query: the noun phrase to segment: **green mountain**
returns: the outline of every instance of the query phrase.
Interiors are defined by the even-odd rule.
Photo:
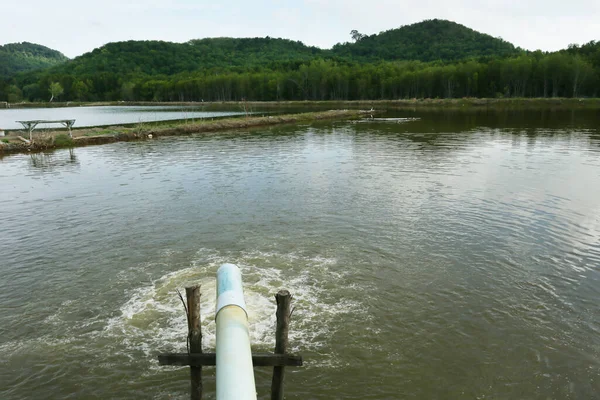
[[[507,56],[516,54],[519,50],[513,45],[503,40],[486,34],[480,33],[455,22],[444,20],[433,19],[405,26],[369,36],[357,34],[355,43],[336,44],[333,48],[333,54],[342,57],[359,58],[371,61],[378,60],[389,60],[452,61],[475,57],[488,56]]]
[[[20,72],[25,72],[47,68],[59,64],[63,63],[69,59],[61,53],[57,51],[41,45],[25,42],[20,43],[13,43],[0,46],[0,78],[5,78],[10,77]]]
[[[446,20],[430,20],[369,36],[353,31],[354,43],[338,44],[328,51],[286,39],[260,38],[215,38],[192,40],[186,43],[175,43],[159,41],[131,41],[110,43],[74,59],[48,68],[14,75],[9,79],[0,79],[0,101],[47,101],[52,97],[50,87],[60,87],[60,93],[53,97],[61,101],[232,101],[244,99],[253,100],[332,100],[483,97],[594,97],[600,95],[600,44],[593,42],[552,53],[523,51],[504,41]]]
[[[283,70],[298,68],[301,64],[317,59],[334,59],[338,61],[363,63],[378,60],[416,60],[425,61],[440,60],[449,61],[478,56],[503,56],[518,52],[512,44],[475,31],[453,22],[441,20],[431,20],[370,36],[366,36],[354,43],[336,44],[331,51],[308,46],[300,42],[276,38],[212,38],[192,40],[186,43],[175,43],[160,41],[130,41],[110,43],[49,70],[53,74],[69,74],[80,79],[100,73],[117,74],[122,77],[132,75],[172,75],[185,72],[204,71],[250,71],[258,69]]]
[[[52,70],[55,73],[66,73],[79,76],[103,72],[120,74],[171,75],[179,73],[213,69],[226,70],[276,67],[281,64],[286,65],[291,62],[301,62],[312,60],[324,51],[315,47],[308,47],[301,43],[285,39],[267,38],[213,38],[193,40],[186,43],[176,43],[161,41],[131,41],[110,43],[94,50]]]

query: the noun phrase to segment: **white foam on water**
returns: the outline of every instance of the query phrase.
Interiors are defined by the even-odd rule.
[[[312,352],[319,355],[319,362],[312,360],[309,366],[337,366],[331,344],[344,319],[351,317],[368,326],[370,315],[364,303],[368,292],[366,287],[354,283],[350,271],[343,268],[335,258],[306,256],[301,254],[253,251],[225,255],[215,250],[200,249],[188,267],[170,272],[154,280],[143,266],[131,268],[119,275],[119,282],[132,281],[147,282],[126,292],[128,299],[117,309],[108,312],[112,317],[98,315],[66,325],[65,320],[77,310],[77,303],[68,299],[51,315],[44,320],[46,324],[62,327],[60,337],[49,335],[6,342],[0,345],[0,352],[10,357],[31,352],[51,352],[66,348],[88,354],[90,348],[104,349],[94,353],[98,363],[120,362],[119,358],[145,363],[154,371],[160,371],[156,356],[160,353],[186,351],[187,322],[177,289],[185,296],[184,287],[201,284],[201,305],[203,346],[206,351],[215,351],[215,334],[216,272],[221,263],[229,262],[237,264],[242,271],[252,346],[255,351],[272,351],[275,339],[276,309],[274,294],[281,289],[288,289],[293,295],[292,305],[294,309],[290,329],[290,351],[300,353]],[[343,293],[351,293],[352,299]]]
[[[328,354],[328,342],[340,326],[339,319],[348,314],[358,315],[363,321],[370,319],[366,307],[356,300],[342,297],[331,288],[338,284],[343,284],[347,273],[339,268],[335,259],[320,257],[308,257],[297,254],[283,254],[255,251],[228,255],[201,248],[189,267],[166,274],[150,284],[132,290],[126,303],[121,306],[119,315],[108,320],[105,329],[97,335],[109,338],[127,351],[140,351],[149,358],[156,359],[156,354],[163,352],[186,352],[187,324],[182,304],[176,293],[178,288],[185,297],[184,287],[196,284],[201,284],[201,307],[203,346],[207,351],[214,351],[215,345],[216,270],[224,262],[236,263],[242,271],[252,346],[256,351],[270,351],[274,347],[275,317],[276,305],[274,295],[279,289],[288,289],[293,295],[292,305],[294,309],[290,332],[290,345],[293,352],[311,351],[321,354]],[[354,293],[362,288],[348,282],[345,287],[353,286]]]

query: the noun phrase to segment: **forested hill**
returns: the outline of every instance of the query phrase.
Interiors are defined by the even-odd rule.
[[[440,20],[431,20],[366,37],[353,30],[355,42],[335,45],[332,50],[324,50],[286,39],[260,38],[237,39],[219,38],[192,40],[186,43],[175,43],[156,41],[134,41],[111,43],[67,62],[43,70],[24,73],[0,80],[0,101],[47,101],[51,98],[63,101],[161,101],[320,100],[485,97],[595,97],[600,95],[600,42],[594,42],[551,53],[539,51],[527,52],[501,40],[474,31],[456,23]]]
[[[507,56],[516,54],[518,50],[514,45],[501,39],[475,31],[460,24],[450,21],[433,19],[405,26],[369,36],[355,32],[354,37],[355,43],[336,44],[333,48],[333,53],[338,56],[356,58],[363,58],[371,61],[376,60],[390,60],[451,61],[483,56]]]
[[[38,69],[42,69],[65,62],[69,59],[61,53],[44,46],[26,42],[21,43],[13,43],[0,46],[0,78],[6,78],[14,75],[17,73],[30,71]]]
[[[308,47],[301,43],[285,39],[266,38],[215,38],[192,40],[186,43],[176,43],[160,41],[131,41],[110,43],[74,59],[70,62],[51,71],[55,73],[66,73],[76,76],[82,76],[103,72],[124,75],[138,74],[153,75],[171,75],[184,72],[215,69],[219,70],[246,69],[258,67],[267,68],[291,62],[301,63],[313,59],[321,54],[322,50],[315,47]]]
[[[176,43],[160,41],[132,41],[109,43],[52,70],[54,74],[68,74],[79,77],[100,72],[124,75],[138,74],[152,75],[171,75],[184,72],[214,70],[221,71],[265,69],[278,70],[296,68],[301,64],[318,58],[350,62],[368,62],[379,60],[453,61],[478,56],[506,56],[518,52],[512,44],[475,31],[453,22],[442,20],[430,20],[384,32],[377,35],[365,36],[353,43],[338,44],[331,50],[324,50],[291,40],[274,38],[212,38],[192,40],[186,43]]]

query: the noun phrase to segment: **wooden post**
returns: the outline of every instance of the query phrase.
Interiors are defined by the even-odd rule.
[[[200,285],[197,285],[185,288],[187,300],[188,326],[189,354],[202,353],[202,336],[201,329],[200,306]],[[191,400],[200,400],[202,397],[202,367],[190,367],[191,387]]]
[[[288,290],[280,290],[275,296],[277,304],[276,319],[277,317],[276,332],[275,354],[285,354],[288,346],[288,339],[290,315],[291,295]],[[271,390],[271,400],[282,400],[284,392],[283,388],[284,374],[284,366],[274,366]]]
[[[28,127],[29,134],[29,138],[30,142],[33,142],[32,133],[34,128],[35,127],[31,125],[33,124],[28,124],[27,129]]]
[[[72,130],[71,129],[75,122],[75,120],[64,120],[66,121],[62,122],[68,130],[69,134],[70,137],[73,138],[72,134]]]
[[[201,366],[216,366],[216,353],[203,353],[201,345],[200,308],[200,285],[186,288],[188,325],[188,337],[189,349],[188,353],[167,353],[158,355],[159,365],[166,365],[191,366],[191,399],[201,399],[202,393]],[[277,304],[276,319],[277,317],[275,354],[271,353],[252,353],[252,363],[254,367],[274,367],[271,391],[271,399],[282,400],[284,393],[283,389],[284,367],[299,367],[303,365],[303,358],[299,355],[287,353],[288,344],[289,324],[291,317],[291,294],[286,290],[280,290],[275,296]],[[180,293],[180,299],[184,301]]]

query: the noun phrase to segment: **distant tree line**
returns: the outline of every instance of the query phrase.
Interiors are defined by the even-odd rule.
[[[60,100],[95,101],[219,101],[256,100],[268,101],[279,100],[341,100],[485,97],[596,97],[600,95],[600,64],[575,51],[570,50],[548,54],[538,52],[506,58],[492,58],[451,63],[435,62],[426,63],[418,61],[382,62],[371,64],[350,63],[319,59],[300,64],[295,68],[280,70],[269,69],[241,71],[186,72],[170,76],[161,75],[151,76],[135,73],[124,75],[108,72],[78,76],[67,74],[44,74],[39,81],[18,86],[17,82],[0,87],[0,101],[49,101],[52,83],[59,83],[64,90]]]

